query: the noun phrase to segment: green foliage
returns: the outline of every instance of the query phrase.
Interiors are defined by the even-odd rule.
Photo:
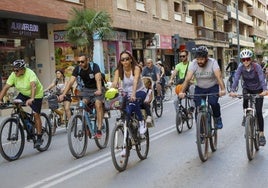
[[[93,58],[94,41],[94,34],[98,34],[100,38],[102,38],[112,32],[112,28],[111,23],[112,22],[111,18],[108,13],[107,13],[103,11],[96,12],[95,10],[83,9],[79,9],[73,8],[71,12],[70,13],[72,17],[68,22],[66,30],[67,30],[66,39],[72,44],[76,46],[88,46],[88,50],[89,56],[93,56],[90,58]]]

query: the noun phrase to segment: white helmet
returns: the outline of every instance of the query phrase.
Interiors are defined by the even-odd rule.
[[[241,51],[240,54],[240,58],[251,58],[253,56],[253,52],[251,50],[245,49]]]

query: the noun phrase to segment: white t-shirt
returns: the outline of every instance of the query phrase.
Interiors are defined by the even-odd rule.
[[[205,67],[199,67],[195,58],[190,64],[188,68],[188,71],[192,71],[193,72],[196,79],[196,85],[201,88],[209,88],[217,84],[217,80],[214,73],[215,70],[220,69],[218,63],[215,59],[211,58],[208,58],[207,65],[206,63]]]

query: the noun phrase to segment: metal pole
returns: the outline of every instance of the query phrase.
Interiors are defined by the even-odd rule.
[[[239,64],[240,62],[240,45],[239,30],[239,21],[238,16],[239,18],[238,13],[239,15],[238,8],[238,0],[236,0],[236,26],[237,40],[237,60]]]

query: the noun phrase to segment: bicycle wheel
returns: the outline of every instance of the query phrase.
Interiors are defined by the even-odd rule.
[[[105,148],[107,145],[109,138],[109,123],[107,118],[104,118],[103,121],[102,130],[101,128],[102,135],[101,139],[99,139],[95,138],[95,142],[98,148],[99,147],[101,149]]]
[[[252,160],[254,156],[254,150],[253,146],[254,142],[253,123],[253,117],[251,115],[247,115],[249,116],[246,116],[245,125],[245,130],[246,146],[247,156],[249,160]]]
[[[52,136],[54,136],[56,131],[57,124],[56,121],[56,117],[53,117],[53,115],[51,112],[48,116],[49,121],[50,121],[52,132]]]
[[[0,138],[0,152],[3,158],[4,158],[9,161],[13,161],[19,158],[21,155],[23,151],[25,143],[25,136],[24,134],[23,127],[19,125],[18,119],[14,118],[8,118],[1,123]]]
[[[163,108],[163,102],[160,96],[159,98],[155,100],[155,104],[154,105],[155,109],[155,113],[157,117],[161,117],[162,116]]]
[[[113,163],[116,169],[120,172],[125,170],[128,163],[128,160],[130,151],[128,145],[130,144],[128,138],[128,133],[127,136],[126,141],[126,145],[124,145],[124,125],[122,124],[116,124],[113,130],[111,140],[111,155]],[[124,155],[121,154],[124,153]]]
[[[71,154],[76,158],[80,158],[84,156],[86,151],[88,142],[88,138],[86,134],[85,127],[85,126],[82,120],[82,116],[80,115],[75,115],[71,117],[68,126],[68,135],[67,133],[68,140],[68,144]]]
[[[171,86],[166,85],[165,88],[165,96],[164,100],[167,101],[169,101],[172,97],[172,90]]]
[[[218,141],[217,128],[216,129],[215,124],[213,116],[210,116],[211,120],[210,119],[211,125],[211,129],[209,141],[210,141],[210,147],[213,153],[214,152],[217,150],[217,139]]]
[[[51,143],[52,133],[51,125],[49,120],[46,114],[45,113],[41,113],[40,115],[42,126],[42,133],[41,131],[42,137],[42,145],[40,147],[36,148],[37,150],[41,152],[46,151],[49,147]]]
[[[226,86],[228,93],[231,91],[231,84],[229,79],[231,78],[228,78],[226,82]]]
[[[191,129],[193,125],[193,118],[194,114],[192,112],[188,112],[187,115],[187,125],[188,129]]]
[[[179,109],[176,114],[176,128],[178,133],[181,133],[183,129],[182,117],[182,113]]]
[[[259,149],[259,128],[258,124],[257,117],[255,117],[255,122],[254,129],[255,137],[254,142],[255,150],[258,151]]]
[[[144,135],[140,135],[138,138],[138,143],[136,145],[136,150],[138,157],[142,160],[146,159],[149,151],[149,130],[147,129],[146,133]]]
[[[205,162],[207,160],[208,156],[208,139],[206,134],[207,130],[206,122],[206,118],[204,113],[199,113],[197,117],[196,135],[197,139],[197,143],[198,153],[201,160],[201,161]]]

